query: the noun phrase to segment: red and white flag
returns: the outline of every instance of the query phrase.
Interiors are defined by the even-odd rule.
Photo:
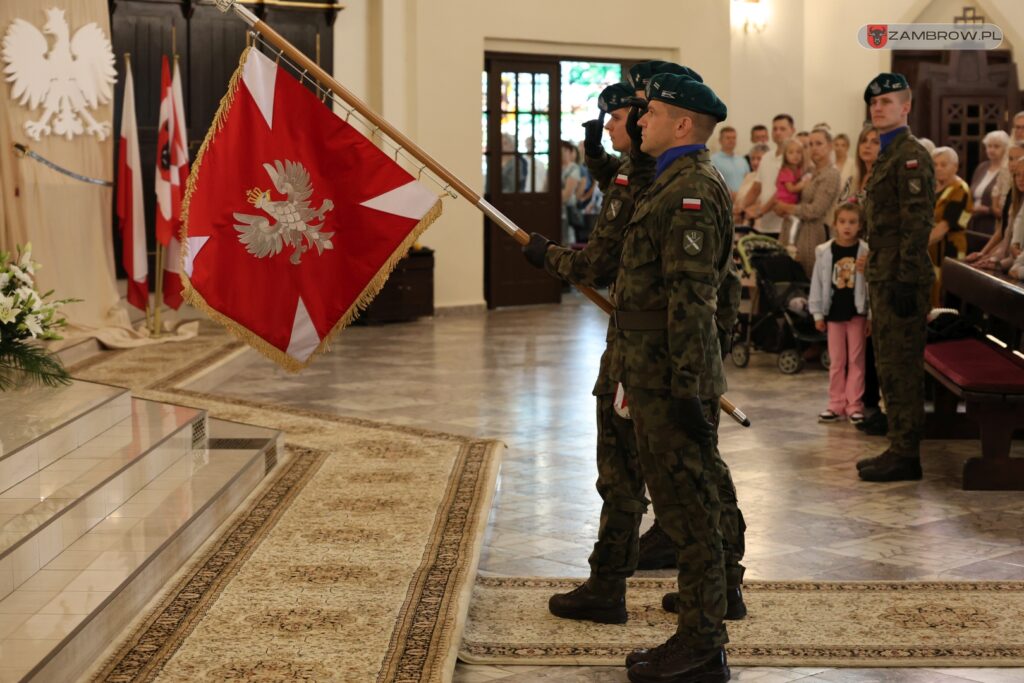
[[[122,240],[122,264],[128,275],[127,301],[141,310],[146,310],[148,301],[148,271],[140,156],[135,111],[134,87],[130,67],[126,67],[126,72],[118,157],[117,213],[120,225]]]
[[[175,59],[172,78],[170,99],[173,113],[169,120],[169,145],[168,184],[170,196],[171,216],[171,231],[166,247],[163,278],[163,302],[175,311],[182,303],[182,285],[180,276],[181,258],[180,246],[181,212],[181,205],[184,193],[184,187],[188,174],[188,154],[183,99],[183,91],[179,65]],[[158,167],[157,182],[161,182],[160,170]],[[161,116],[164,109],[161,105]],[[158,224],[160,219],[158,210]]]
[[[293,371],[307,366],[315,354],[324,350],[331,334],[346,326],[382,287],[388,275],[418,237],[441,213],[441,200],[265,55],[251,49],[246,52],[193,166],[183,213],[187,240],[182,267],[186,298],[279,364]]]

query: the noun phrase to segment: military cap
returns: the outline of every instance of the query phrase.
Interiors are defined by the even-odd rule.
[[[692,111],[710,115],[720,122],[727,118],[727,108],[710,87],[685,75],[666,73],[660,73],[652,76],[647,86],[646,95],[648,101],[657,100]]]
[[[871,98],[877,96],[887,93],[896,92],[910,89],[910,85],[904,75],[899,73],[895,73],[883,72],[874,78],[868,85],[864,93],[864,98],[865,102],[870,103]]]
[[[687,67],[670,62],[658,60],[653,60],[636,64],[630,68],[630,78],[635,90],[645,90],[650,79],[654,75],[660,73],[668,73],[688,76],[698,82],[704,82],[699,73]]]
[[[598,99],[598,107],[602,112],[609,113],[618,109],[629,107],[632,103],[631,101],[634,97],[634,89],[626,83],[615,83],[605,88],[601,93]]]

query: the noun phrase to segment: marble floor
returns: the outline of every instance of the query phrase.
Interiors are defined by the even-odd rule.
[[[505,441],[507,447],[480,563],[481,572],[503,575],[587,576],[586,559],[595,534],[600,501],[594,489],[594,403],[590,392],[603,346],[606,317],[576,295],[567,295],[563,304],[438,317],[404,324],[350,328],[339,336],[332,351],[299,375],[289,375],[253,352],[226,366],[218,375],[204,378],[204,389],[223,394]],[[923,456],[925,479],[919,483],[867,484],[856,479],[853,461],[884,449],[884,439],[865,436],[846,423],[818,425],[815,415],[826,406],[827,373],[813,364],[796,376],[781,375],[771,354],[755,354],[746,370],[727,365],[731,399],[750,416],[754,427],[746,429],[724,418],[720,447],[732,470],[747,525],[747,579],[1024,579],[1024,495],[1020,492],[966,492],[959,489],[962,460],[978,451],[977,442],[926,441]],[[1024,680],[1024,669],[776,669],[736,667],[734,681],[977,681],[996,683]],[[490,681],[626,681],[624,670],[612,668],[460,666],[454,680],[463,683]]]

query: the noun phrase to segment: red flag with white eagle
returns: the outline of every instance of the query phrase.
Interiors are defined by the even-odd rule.
[[[188,176],[188,160],[187,137],[183,101],[183,91],[178,61],[175,59],[171,83],[170,98],[172,114],[169,118],[168,155],[168,185],[170,200],[171,229],[166,246],[166,255],[164,259],[163,288],[163,302],[176,311],[182,303],[182,285],[180,276],[181,260],[179,236],[181,225],[180,215],[185,183]],[[158,207],[158,223],[160,219],[161,208]],[[158,187],[160,180],[160,169],[158,168]]]
[[[442,210],[439,197],[413,177],[275,63],[251,48],[244,55],[193,166],[184,203],[183,274],[185,297],[269,357],[292,371],[307,366],[315,354],[324,350],[332,333],[344,327],[372,300],[395,265]]]
[[[130,66],[126,66],[126,71],[118,152],[117,199],[117,210],[122,240],[122,264],[128,276],[127,299],[129,303],[144,311],[148,303],[148,271],[140,156],[135,111],[134,87]]]

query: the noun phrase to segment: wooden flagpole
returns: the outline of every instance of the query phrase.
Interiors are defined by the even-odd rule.
[[[217,6],[223,13],[232,10],[254,30],[264,37],[310,76],[343,100],[378,130],[387,136],[455,190],[474,205],[522,246],[529,244],[530,236],[468,185],[444,167],[403,133],[374,111],[364,102],[341,84],[271,27],[262,21],[248,9],[234,0],[215,0]],[[614,308],[610,302],[591,288],[576,284],[577,289],[606,313],[612,315]],[[721,408],[743,426],[750,426],[749,418],[724,396],[720,400]]]

